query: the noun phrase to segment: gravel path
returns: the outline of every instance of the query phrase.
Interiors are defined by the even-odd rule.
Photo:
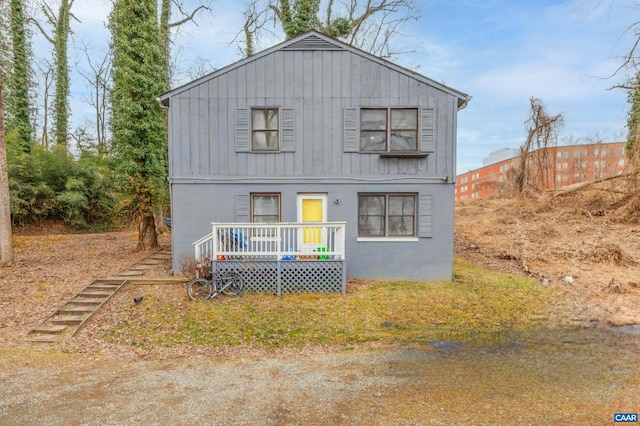
[[[28,352],[13,348],[0,359],[0,425],[146,425],[161,424],[184,425],[395,425],[570,424],[593,425],[610,424],[615,412],[640,412],[640,336],[603,334],[597,331],[584,330],[523,337],[490,348],[443,341],[428,347],[331,353],[322,352],[257,354],[235,358],[202,354],[172,359],[137,359],[62,353],[52,349]]]

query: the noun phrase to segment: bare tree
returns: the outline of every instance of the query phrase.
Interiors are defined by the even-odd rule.
[[[8,266],[12,264],[14,260],[14,255],[12,242],[11,218],[10,213],[10,197],[8,179],[8,171],[5,136],[4,125],[4,104],[3,95],[2,64],[0,60],[0,266]]]
[[[160,40],[164,54],[165,62],[164,66],[166,89],[170,88],[172,75],[171,58],[171,31],[178,28],[188,22],[193,23],[197,25],[196,17],[200,12],[211,11],[211,0],[200,0],[200,3],[192,10],[187,9],[182,1],[176,0],[161,0],[159,13],[160,19],[159,23],[160,33]],[[178,20],[172,21],[172,4],[177,11],[179,16]]]
[[[99,156],[103,156],[108,152],[107,139],[107,115],[109,110],[108,103],[108,94],[110,89],[111,75],[111,57],[110,52],[106,52],[101,58],[94,62],[88,48],[83,42],[82,50],[86,57],[90,72],[83,71],[78,69],[79,74],[84,78],[90,90],[90,96],[87,100],[88,104],[93,107],[95,114],[96,147]],[[86,135],[86,129],[82,129],[82,133]]]
[[[527,137],[524,143],[520,148],[519,162],[513,176],[517,192],[522,194],[527,186],[538,188],[551,187],[549,180],[553,178],[554,165],[549,157],[548,146],[556,146],[559,127],[563,125],[563,113],[551,116],[545,111],[545,107],[539,99],[531,96],[529,118],[525,123]]]
[[[42,127],[41,144],[47,151],[49,148],[49,106],[52,86],[55,79],[55,71],[53,66],[50,62],[45,60],[43,64],[36,62],[35,65],[40,70],[39,74],[43,76],[43,81],[39,82],[42,86],[42,106],[43,110],[42,115]],[[37,114],[34,120],[35,122],[37,119]]]
[[[271,22],[279,24],[286,37],[291,38],[310,30],[316,30],[378,56],[387,58],[401,52],[395,51],[391,43],[394,38],[402,35],[402,28],[407,21],[418,20],[420,15],[414,0],[349,0],[338,2],[331,0],[252,0],[245,10],[245,23],[235,40],[245,44],[244,51],[248,57],[253,53],[254,44],[268,29],[266,23]]]

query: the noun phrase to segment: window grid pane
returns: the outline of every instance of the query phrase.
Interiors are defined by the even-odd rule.
[[[377,152],[386,150],[386,131],[362,131],[360,141],[360,151],[373,151]]]
[[[252,149],[256,151],[273,151],[278,150],[278,131],[254,131],[252,141]]]
[[[392,131],[391,138],[390,151],[417,151],[417,131]]]
[[[361,109],[361,129],[366,130],[381,130],[386,131],[387,127],[387,109]]]
[[[255,130],[278,130],[278,109],[252,109],[252,128]]]
[[[382,195],[361,195],[359,198],[359,203],[358,234],[361,236],[385,236],[385,197]]]
[[[391,109],[391,130],[417,130],[417,109]]]
[[[389,236],[410,236],[414,235],[415,209],[415,196],[403,195],[389,195],[389,231],[388,229]]]
[[[413,151],[417,150],[418,118],[418,110],[414,108],[406,108],[402,109],[391,109],[391,140],[390,151]]]
[[[387,109],[361,109],[360,116],[361,125],[360,142],[360,151],[365,152],[382,152],[387,150],[387,130],[388,125],[387,120]]]

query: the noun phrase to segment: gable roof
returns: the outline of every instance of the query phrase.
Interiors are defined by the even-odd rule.
[[[159,99],[165,106],[169,106],[169,101],[172,96],[190,89],[194,86],[252,62],[279,50],[346,50],[417,80],[458,98],[458,109],[464,109],[471,98],[469,95],[438,82],[418,73],[376,56],[316,31],[312,30],[273,46],[260,52],[219,69],[173,89],[161,95]]]

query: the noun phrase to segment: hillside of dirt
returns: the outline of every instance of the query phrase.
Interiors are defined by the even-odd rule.
[[[516,197],[456,201],[455,247],[457,256],[492,269],[519,275],[529,275],[558,293],[558,308],[570,323],[578,325],[623,325],[640,324],[640,191],[634,189],[629,178],[622,177],[598,182],[591,182],[540,194],[528,194]]]

